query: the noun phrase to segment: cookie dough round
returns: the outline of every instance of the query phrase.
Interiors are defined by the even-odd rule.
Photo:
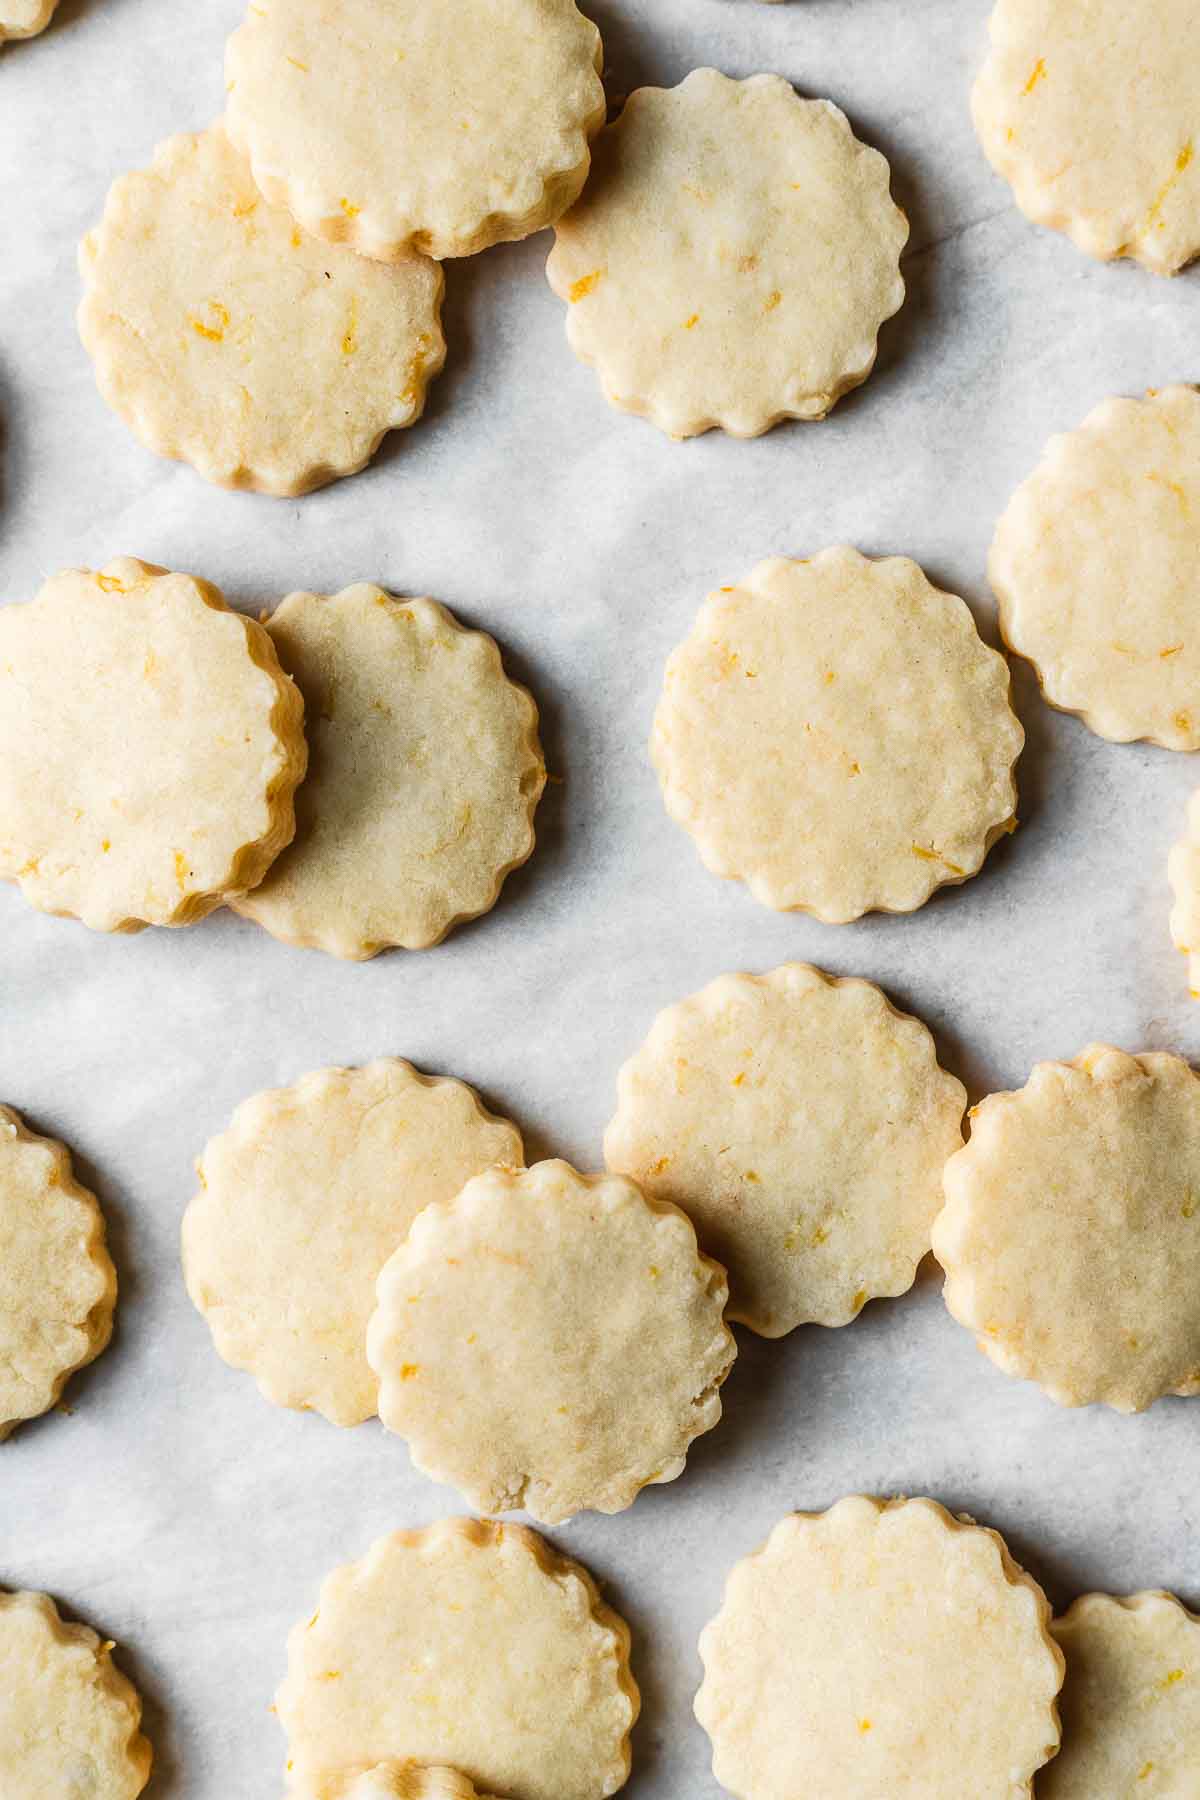
[[[176,136],[158,147],[151,167],[122,176],[110,190],[101,224],[82,241],[80,260],[85,289],[77,320],[104,399],[152,452],[186,462],[217,485],[293,497],[364,468],[387,431],[413,425],[423,411],[428,382],[444,365],[445,345],[440,323],[443,277],[436,263],[411,252],[384,268],[305,235],[282,209],[263,201],[242,158],[219,125],[201,134]]]
[[[481,1513],[522,1508],[541,1523],[558,1524],[587,1508],[610,1513],[626,1509],[645,1485],[673,1480],[682,1473],[689,1444],[721,1418],[719,1391],[737,1352],[722,1316],[728,1293],[724,1270],[698,1252],[693,1226],[676,1207],[648,1200],[634,1184],[618,1176],[583,1176],[559,1160],[524,1170],[495,1168],[469,1182],[456,1198],[426,1208],[378,1277],[378,1306],[368,1328],[367,1355],[380,1380],[379,1411],[385,1425],[407,1439],[414,1463],[434,1480],[452,1482]]]
[[[1193,796],[1189,806],[1184,837],[1172,848],[1168,861],[1168,874],[1174,897],[1170,921],[1172,939],[1176,947],[1188,957],[1190,991],[1193,998],[1200,999],[1200,789]]]
[[[1200,633],[1196,629],[1196,595],[1200,579],[1200,390],[1178,386],[1148,393],[1144,400],[1110,399],[1091,412],[1078,430],[1051,439],[1040,464],[1014,495],[998,525],[989,560],[989,578],[998,600],[1002,635],[1010,648],[1033,663],[1046,700],[1057,709],[1076,714],[1098,735],[1120,743],[1143,738],[1172,750],[1200,749]]]
[[[362,1561],[338,1569],[323,1583],[317,1613],[291,1633],[287,1676],[276,1698],[276,1712],[288,1736],[290,1783],[315,1800],[344,1800],[346,1772],[396,1757],[447,1763],[490,1792],[519,1795],[521,1800],[603,1800],[623,1787],[630,1770],[629,1735],[639,1711],[639,1695],[629,1667],[629,1629],[603,1602],[584,1567],[558,1554],[530,1529],[454,1518],[418,1531],[401,1531],[377,1541]]]
[[[0,45],[9,40],[30,38],[39,34],[50,24],[59,0],[0,0]]]
[[[991,19],[991,50],[973,91],[973,111],[979,139],[993,167],[1011,184],[1020,209],[1035,222],[1066,232],[1080,249],[1103,260],[1129,255],[1159,274],[1173,275],[1200,251],[1200,61],[1194,0],[1146,0],[1133,7],[1125,0],[999,0]]]
[[[256,884],[294,832],[293,794],[307,766],[302,701],[261,626],[228,608],[218,589],[193,577],[120,557],[98,572],[74,568],[49,579],[32,603],[0,608],[0,878],[16,881],[30,904],[46,912],[76,917],[96,930],[130,932],[147,925],[182,926],[201,919],[236,891]]]
[[[1034,1381],[1066,1407],[1102,1402],[1122,1412],[1141,1411],[1160,1396],[1200,1394],[1200,1080],[1182,1059],[1158,1052],[1135,1056],[1095,1043],[1069,1063],[1041,1062],[1020,1091],[994,1094],[973,1109],[970,1142],[948,1160],[944,1174],[946,1205],[933,1226],[933,1250],[946,1273],[945,1301],[954,1318],[976,1334],[978,1345],[1004,1372]]]
[[[579,193],[589,170],[589,140],[605,120],[600,33],[570,0],[340,0],[273,0],[269,8],[253,5],[226,48],[228,129],[247,156],[266,199],[289,209],[307,230],[373,258],[393,259],[415,249],[439,258],[472,255],[497,242],[522,238],[552,223]]]
[[[53,1602],[44,1593],[0,1593],[0,1791],[14,1800],[74,1800],[95,1795],[97,1800],[135,1800],[150,1779],[152,1748],[140,1732],[141,1700],[132,1685],[111,1663],[112,1643],[102,1643],[94,1630],[62,1621]]]
[[[808,1321],[836,1327],[854,1319],[868,1299],[907,1292],[930,1245],[931,1224],[942,1205],[941,1173],[946,1157],[961,1147],[965,1089],[937,1063],[935,1046],[923,1023],[892,1008],[878,987],[862,979],[834,979],[805,964],[792,962],[761,976],[727,974],[658,1016],[645,1043],[619,1073],[617,1112],[604,1137],[607,1166],[634,1179],[651,1198],[675,1203],[691,1217],[701,1241],[729,1270],[729,1317],[771,1338]]]
[[[345,1800],[488,1800],[487,1796],[479,1795],[472,1781],[452,1770],[414,1763],[389,1761],[375,1766],[352,1781],[345,1794]]]
[[[485,1112],[473,1090],[450,1077],[426,1077],[400,1059],[380,1059],[360,1068],[321,1069],[290,1087],[258,1094],[239,1106],[228,1129],[209,1143],[197,1166],[202,1187],[184,1214],[182,1242],[185,1279],[191,1299],[210,1325],[217,1351],[231,1366],[252,1372],[266,1398],[281,1406],[318,1411],[337,1425],[353,1426],[375,1415],[379,1387],[366,1359],[365,1340],[379,1272],[424,1206],[454,1196],[467,1180],[495,1162],[522,1163],[522,1139],[514,1126]]]
[[[287,942],[362,961],[393,945],[419,950],[439,943],[453,926],[491,910],[509,873],[528,859],[534,847],[533,817],[546,781],[533,696],[505,675],[497,646],[487,634],[462,629],[445,608],[428,599],[398,600],[362,582],[331,596],[302,592],[287,597],[267,624],[284,667],[295,677],[305,698],[311,749],[309,775],[297,798],[297,841],[236,909]]]
[[[669,659],[650,746],[669,814],[692,834],[704,864],[720,876],[743,879],[760,902],[777,910],[803,910],[832,923],[848,922],[871,910],[912,912],[942,885],[960,883],[977,872],[994,841],[1015,827],[1013,767],[1025,737],[1009,703],[1009,673],[1003,657],[982,642],[963,601],[932,587],[916,564],[901,556],[872,561],[843,546],[824,551],[812,561],[769,560],[758,565],[743,584],[710,594],[688,637]]]
[[[696,1715],[712,1741],[715,1778],[741,1800],[793,1800],[798,1792],[854,1796],[854,1800],[962,1800],[966,1778],[972,1800],[1012,1800],[1031,1794],[1033,1774],[1054,1754],[1060,1740],[1055,1698],[1062,1680],[1063,1659],[1049,1634],[1050,1608],[1039,1586],[1012,1561],[999,1534],[953,1518],[933,1501],[850,1497],[823,1514],[795,1514],[781,1520],[762,1549],[734,1566],[721,1610],[699,1640],[706,1677],[695,1701]]]

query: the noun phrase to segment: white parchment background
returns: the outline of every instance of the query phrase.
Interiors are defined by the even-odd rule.
[[[1200,1055],[1200,1017],[1168,938],[1165,858],[1198,775],[1194,758],[1107,744],[1042,705],[1023,671],[1015,690],[1030,741],[1020,768],[1022,828],[968,885],[946,891],[917,915],[835,927],[772,913],[703,870],[688,839],[666,820],[644,749],[663,663],[709,588],[741,577],[759,558],[850,540],[869,553],[904,552],[969,601],[994,639],[984,560],[994,520],[1052,430],[1073,427],[1101,397],[1200,375],[1200,280],[1097,265],[1019,216],[973,140],[966,95],[983,43],[987,0],[594,0],[613,92],[680,79],[694,65],[784,72],[803,92],[833,97],[893,163],[895,193],[912,217],[906,309],[884,332],[877,374],[826,421],[739,444],[715,433],[684,446],[609,408],[564,343],[562,308],[542,278],[548,236],[447,266],[449,362],[422,425],[391,440],[369,472],[297,502],[227,494],[142,450],[99,400],[74,328],[76,239],[97,219],[108,183],[175,130],[203,127],[222,109],[221,51],[242,0],[65,0],[50,33],[0,52],[0,598],[27,599],[54,569],[127,553],[205,575],[248,610],[301,586],[330,590],[360,578],[435,597],[492,633],[541,704],[553,785],[539,814],[539,850],[491,915],[433,951],[354,966],[284,947],[228,914],[190,931],[105,939],[35,913],[0,889],[0,1097],[70,1144],[105,1203],[123,1289],[114,1346],[68,1389],[72,1410],[20,1430],[0,1452],[0,1584],[42,1588],[116,1640],[144,1694],[157,1756],[153,1800],[255,1800],[279,1792],[284,1740],[268,1709],[291,1623],[310,1612],[321,1577],[386,1531],[461,1510],[455,1494],[414,1474],[401,1441],[274,1409],[218,1358],[180,1283],[176,1241],[198,1151],[244,1096],[323,1065],[395,1053],[470,1081],[526,1131],[530,1150],[596,1166],[618,1068],[661,1007],[730,968],[764,969],[793,956],[874,979],[928,1022],[973,1099],[1097,1038]],[[644,1704],[630,1793],[640,1800],[714,1800],[706,1742],[690,1715],[699,1627],[717,1607],[725,1571],[791,1507],[821,1508],[848,1490],[927,1492],[996,1526],[1060,1605],[1084,1588],[1166,1585],[1200,1601],[1200,1402],[1162,1402],[1141,1418],[1061,1410],[979,1357],[926,1274],[906,1299],[870,1306],[855,1326],[764,1343],[743,1333],[721,1427],[695,1447],[685,1476],[614,1519],[587,1516],[552,1536],[587,1563],[631,1621]]]

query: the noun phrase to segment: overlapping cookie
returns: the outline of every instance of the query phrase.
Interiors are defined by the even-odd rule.
[[[1193,998],[1200,999],[1200,790],[1191,797],[1184,836],[1172,849],[1168,861],[1168,874],[1174,897],[1170,920],[1171,935],[1176,948],[1188,957],[1190,991]]]

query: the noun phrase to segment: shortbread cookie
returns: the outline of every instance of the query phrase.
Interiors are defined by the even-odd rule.
[[[866,380],[875,362],[879,327],[901,307],[905,291],[898,260],[908,235],[908,221],[889,196],[889,167],[884,157],[855,138],[844,115],[828,100],[804,100],[777,74],[736,81],[700,68],[674,89],[641,88],[597,141],[593,174],[580,202],[559,222],[546,273],[555,292],[568,303],[568,340],[580,359],[596,368],[605,396],[615,407],[645,416],[677,440],[718,426],[737,437],[756,437],[784,418],[822,419],[841,396]]]
[[[1195,629],[1196,592],[1200,583],[1200,391],[1179,386],[1149,393],[1144,400],[1110,399],[1096,408],[1076,431],[1051,438],[1040,464],[1014,495],[997,527],[989,561],[989,577],[999,603],[1001,631],[1010,648],[1034,664],[1046,700],[1058,709],[1079,715],[1095,733],[1119,743],[1143,738],[1173,750],[1200,749],[1200,636]]]
[[[914,563],[898,556],[871,562],[852,549],[835,547],[806,562],[773,559],[757,566],[743,584],[710,594],[689,636],[669,659],[650,746],[669,814],[692,834],[704,864],[716,874],[745,880],[760,903],[781,910],[804,910],[828,922],[848,922],[871,910],[912,912],[942,885],[961,883],[977,872],[994,840],[1015,827],[1013,767],[1024,737],[1009,704],[1009,672],[1002,656],[982,643],[965,603],[932,587]]]
[[[0,0],[0,45],[8,40],[28,38],[37,35],[46,29],[57,7],[58,0]]]
[[[905,1293],[930,1245],[931,1224],[942,1204],[941,1175],[946,1157],[961,1147],[965,1089],[938,1066],[933,1039],[918,1020],[894,1010],[877,987],[860,979],[836,980],[805,964],[793,962],[760,977],[728,974],[658,1016],[644,1045],[619,1072],[617,1112],[605,1135],[606,1164],[636,1180],[650,1197],[676,1203],[693,1220],[700,1240],[730,1271],[729,1317],[775,1338],[806,1322],[843,1326],[873,1297]]]
[[[27,900],[43,911],[76,917],[94,929],[117,932],[194,923],[235,893],[256,884],[294,833],[293,795],[306,767],[302,701],[262,627],[228,608],[217,589],[195,578],[121,557],[100,570],[70,569],[48,580],[33,603],[0,607],[0,877],[18,882]]]
[[[991,1095],[973,1110],[971,1141],[947,1161],[944,1178],[947,1205],[933,1225],[933,1250],[946,1272],[945,1301],[954,1318],[976,1334],[979,1347],[1005,1372],[1038,1382],[1055,1401],[1068,1406],[1102,1402],[1122,1412],[1138,1412],[1165,1394],[1200,1394],[1200,1081],[1185,1061],[1161,1052],[1132,1056],[1098,1043],[1087,1048],[1071,1063],[1038,1063],[1023,1090]]]
[[[1101,259],[1132,256],[1159,274],[1173,275],[1200,251],[1200,116],[1197,103],[1197,23],[1194,0],[1085,0],[998,0],[991,21],[991,50],[973,92],[973,110],[980,141],[994,168],[1011,183],[1020,209],[1033,221],[1066,232],[1079,248]]]
[[[629,1633],[624,1621],[604,1604],[584,1567],[558,1554],[530,1529],[459,1518],[380,1539],[360,1562],[337,1569],[323,1584],[317,1612],[289,1636],[288,1674],[277,1696],[276,1712],[289,1738],[289,1788],[317,1800],[343,1800],[350,1775],[385,1759],[406,1758],[449,1764],[482,1788],[524,1800],[601,1800],[623,1787],[630,1769],[629,1735],[639,1710],[639,1694],[629,1668]]]
[[[412,425],[423,412],[427,384],[443,365],[446,350],[439,319],[444,278],[436,263],[410,252],[385,269],[305,235],[285,211],[263,201],[244,161],[219,125],[202,134],[173,137],[157,149],[151,167],[121,177],[110,190],[101,225],[84,239],[80,254],[84,286],[78,325],[103,397],[150,450],[189,463],[205,478],[223,486],[296,496],[365,467],[387,431]]]
[[[269,201],[286,206],[308,230],[374,258],[394,259],[414,248],[439,258],[474,254],[497,242],[522,238],[552,223],[581,189],[589,168],[589,141],[605,119],[600,33],[568,0],[352,0],[271,0],[269,7],[251,4],[245,22],[229,41],[226,58],[229,132],[250,158],[256,180]]]
[[[480,1795],[471,1781],[453,1770],[414,1763],[389,1761],[377,1765],[351,1781],[344,1800],[488,1800],[488,1796]]]
[[[44,1593],[0,1593],[0,1791],[10,1800],[133,1800],[149,1782],[153,1750],[140,1732],[141,1702],[136,1690],[111,1662],[112,1642],[102,1642],[92,1629],[62,1621],[53,1602]]]
[[[1056,1752],[1060,1735],[1055,1703],[1064,1662],[1049,1633],[1050,1608],[1039,1586],[1011,1560],[998,1533],[955,1518],[930,1499],[882,1501],[852,1496],[822,1514],[795,1514],[781,1520],[762,1549],[734,1566],[721,1609],[699,1640],[706,1675],[694,1708],[712,1742],[715,1778],[741,1800],[794,1800],[797,1793],[871,1800],[1000,1800],[1031,1795],[1033,1774]]]
[[[618,1176],[583,1176],[559,1160],[521,1171],[497,1167],[469,1182],[456,1198],[426,1207],[381,1273],[366,1353],[380,1380],[379,1412],[386,1426],[406,1438],[414,1463],[434,1480],[452,1482],[482,1513],[522,1508],[539,1521],[556,1525],[586,1508],[612,1513],[627,1508],[645,1485],[673,1480],[683,1471],[688,1445],[721,1418],[720,1390],[737,1350],[722,1317],[728,1291],[724,1269],[699,1253],[692,1225],[676,1207],[647,1199],[634,1184]]]
[[[1169,922],[1175,947],[1188,956],[1190,990],[1193,998],[1200,999],[1200,789],[1193,796],[1189,806],[1184,837],[1172,848],[1168,861],[1168,873],[1175,899]]]
[[[426,1077],[399,1059],[381,1059],[357,1069],[321,1069],[288,1088],[258,1094],[239,1106],[227,1131],[210,1142],[197,1165],[201,1187],[185,1213],[182,1236],[185,1278],[190,1296],[209,1324],[218,1353],[234,1367],[252,1372],[266,1397],[281,1406],[317,1410],[337,1425],[357,1425],[376,1412],[378,1386],[366,1359],[365,1342],[378,1274],[423,1207],[456,1194],[466,1181],[495,1162],[521,1164],[523,1145],[516,1127],[485,1112],[473,1090],[454,1079]]]
[[[454,925],[492,908],[507,875],[531,855],[534,844],[533,817],[546,781],[533,698],[505,675],[496,643],[486,634],[462,629],[447,610],[429,599],[396,600],[371,584],[360,583],[331,596],[302,592],[287,597],[267,623],[282,663],[296,679],[305,697],[311,750],[310,775],[297,797],[298,840],[259,887],[235,908],[285,941],[361,961],[392,945],[418,950],[438,943]]]

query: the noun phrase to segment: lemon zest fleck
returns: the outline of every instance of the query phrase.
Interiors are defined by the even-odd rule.
[[[1046,67],[1044,58],[1039,57],[1022,91],[1022,95],[1028,97],[1046,76]]]
[[[598,268],[581,277],[571,284],[568,293],[569,304],[576,304],[593,291],[602,278],[604,271]]]
[[[208,310],[219,322],[215,325],[208,325],[195,316],[189,316],[189,323],[196,334],[209,341],[218,342],[222,341],[230,321],[230,313],[221,303],[211,300],[206,303]]]

